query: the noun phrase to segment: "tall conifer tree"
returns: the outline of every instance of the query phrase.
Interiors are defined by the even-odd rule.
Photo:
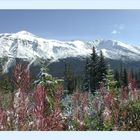
[[[101,82],[105,83],[106,81],[107,68],[104,56],[103,55],[102,51],[100,51],[100,55],[98,67],[98,87],[100,83]]]
[[[99,57],[98,57],[94,46],[93,49],[91,56],[90,69],[90,85],[91,93],[93,93],[93,95],[96,90],[98,86],[98,71]]]
[[[89,92],[90,88],[90,65],[89,60],[87,57],[86,60],[85,73],[83,83],[83,91],[85,92]]]

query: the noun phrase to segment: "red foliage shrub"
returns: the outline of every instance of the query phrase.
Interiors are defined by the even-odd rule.
[[[55,103],[53,108],[50,113],[49,111],[48,113],[47,109],[49,109],[46,102],[47,100],[45,98],[45,87],[42,85],[38,85],[35,92],[34,97],[35,104],[34,107],[33,112],[34,128],[36,130],[62,130],[63,128],[62,122],[63,123],[61,114],[60,103],[60,95],[59,95],[61,90],[60,90],[59,86],[55,94]]]
[[[21,92],[23,92],[27,91],[30,85],[30,78],[31,80],[30,72],[27,68],[27,67],[20,64],[17,64],[14,69],[13,72],[13,82],[16,88],[16,89],[20,89]]]
[[[50,110],[48,112],[48,109],[46,97],[46,89],[47,88],[42,85],[37,85],[37,86],[34,91],[30,92],[30,80],[31,78],[29,70],[24,66],[17,64],[14,69],[13,74],[13,80],[15,87],[15,91],[13,94],[9,108],[6,111],[2,108],[0,108],[0,130],[43,130],[41,131],[50,130],[63,130],[61,109],[60,106],[60,99],[62,92],[62,88],[58,87],[57,87],[55,95],[55,102],[54,107]]]

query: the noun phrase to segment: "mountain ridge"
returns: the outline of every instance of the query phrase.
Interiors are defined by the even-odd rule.
[[[79,57],[85,58],[89,56],[92,52],[93,45],[96,48],[98,55],[101,49],[102,51],[104,56],[107,58],[115,60],[132,61],[139,61],[140,59],[140,47],[135,46],[127,44],[124,43],[116,40],[103,40],[83,41],[78,40],[70,41],[65,41],[46,39],[42,38],[27,31],[19,31],[21,32],[13,33],[4,33],[0,34],[0,56],[1,58],[5,57],[12,58],[18,58],[25,59],[30,62],[39,58],[47,60],[57,61],[60,59],[62,59],[70,57],[76,57],[81,58]]]

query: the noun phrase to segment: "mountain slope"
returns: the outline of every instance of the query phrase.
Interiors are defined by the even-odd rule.
[[[50,59],[53,61],[57,61],[58,59],[62,59],[70,57],[76,57],[80,58],[82,57],[86,57],[90,55],[92,51],[92,47],[95,46],[97,50],[98,54],[100,50],[102,50],[105,57],[110,59],[119,60],[121,59],[125,61],[132,60],[132,61],[136,61],[140,60],[140,47],[138,47],[130,45],[125,44],[119,41],[111,40],[97,40],[86,42],[77,40],[73,41],[68,41],[50,40],[44,39],[26,31],[20,31],[22,32],[12,33],[8,33],[0,34],[0,56],[1,58],[5,57],[12,58],[20,58],[24,59],[28,61],[34,61],[38,58],[46,59]]]

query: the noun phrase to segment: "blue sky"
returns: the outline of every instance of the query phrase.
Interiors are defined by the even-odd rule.
[[[45,38],[48,39],[73,40],[76,39],[83,40],[106,39],[112,39],[119,40],[124,42],[133,44],[140,45],[140,10],[0,10],[0,31],[1,33],[6,32],[17,32],[23,30],[24,30],[28,31]]]

